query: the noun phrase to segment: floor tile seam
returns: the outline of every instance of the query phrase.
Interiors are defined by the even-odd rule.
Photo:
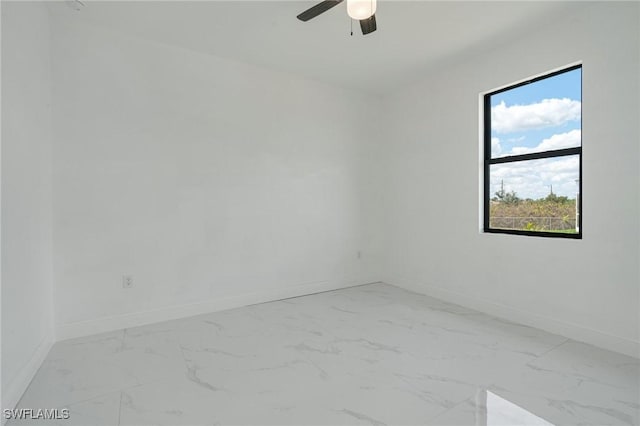
[[[117,425],[120,426],[121,424],[122,405],[123,399],[123,391],[120,391],[120,395],[118,407],[118,418]]]
[[[538,355],[534,355],[534,359],[525,363],[527,365],[528,365],[533,362],[535,362],[544,358],[550,354],[552,352],[558,349],[562,346],[573,341],[572,339],[568,338],[564,338],[565,340],[542,353]]]
[[[89,402],[96,399],[102,398],[111,394],[119,393],[120,394],[125,391],[144,385],[145,384],[138,383],[131,386],[127,386],[112,390],[112,391],[102,393],[98,395],[88,398],[78,400],[60,405],[58,408],[68,407],[79,404]]]
[[[448,408],[444,408],[444,410],[432,416],[428,421],[434,420],[445,413],[474,398],[479,388],[485,390],[494,385],[492,383],[486,387],[480,385],[469,383],[456,383],[457,385],[467,387],[473,389],[471,395],[458,401],[454,403],[454,405]],[[399,378],[410,386],[419,393],[421,389],[417,386],[409,381],[401,377]],[[394,376],[398,377],[395,373]]]
[[[124,351],[125,347],[125,343],[126,341],[128,328],[124,328],[123,331],[121,340],[120,345],[120,351]]]
[[[436,425],[439,423],[434,423],[432,422],[437,421],[438,418],[440,418],[446,414],[468,403],[471,404],[475,404],[475,395],[471,395],[471,396],[458,403],[451,407],[437,414],[426,421],[427,426],[428,425]]]

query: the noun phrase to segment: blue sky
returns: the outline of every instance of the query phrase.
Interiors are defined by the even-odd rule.
[[[567,98],[581,100],[581,69],[577,69],[559,75],[496,94],[491,97],[492,107],[504,100],[508,104],[530,104],[546,98]]]
[[[581,146],[581,69],[577,69],[490,96],[491,97],[492,117],[492,158],[571,147]],[[554,193],[574,198],[577,187],[575,181],[579,176],[577,157],[563,157],[553,160],[547,160],[514,165],[504,164],[499,167],[491,166],[491,186],[492,192],[498,191],[503,180],[506,190],[515,192],[522,198],[541,198],[549,194],[551,184]]]

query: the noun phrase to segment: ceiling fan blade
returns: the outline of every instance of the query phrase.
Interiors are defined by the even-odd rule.
[[[325,0],[321,2],[303,12],[297,16],[298,19],[305,22],[323,13],[337,5],[344,0]]]
[[[366,19],[360,20],[360,24],[363,36],[364,35],[366,35],[375,31],[376,31],[377,27],[376,21],[375,14],[370,17]]]

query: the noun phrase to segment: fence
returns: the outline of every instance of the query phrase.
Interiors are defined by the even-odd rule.
[[[550,231],[567,231],[576,229],[576,221],[575,217],[570,218],[556,217],[490,217],[490,227],[502,229],[527,230]]]

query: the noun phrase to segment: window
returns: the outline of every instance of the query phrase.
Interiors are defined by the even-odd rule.
[[[484,232],[571,238],[582,238],[581,192],[582,140],[581,136],[582,68],[578,65],[504,88],[484,95]]]

